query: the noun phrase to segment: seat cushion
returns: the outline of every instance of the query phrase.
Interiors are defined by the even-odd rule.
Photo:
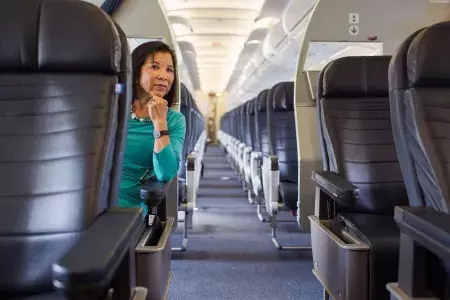
[[[380,299],[389,299],[389,292],[385,287],[388,282],[396,282],[398,278],[398,260],[399,254],[400,232],[395,222],[393,217],[389,216],[374,215],[368,214],[343,214],[345,227],[349,229],[349,233],[358,238],[370,247],[369,263],[370,297],[371,300]]]
[[[280,182],[280,183],[279,191],[282,202],[286,205],[285,206],[294,211],[297,210],[298,194],[298,185],[297,183],[287,182]]]

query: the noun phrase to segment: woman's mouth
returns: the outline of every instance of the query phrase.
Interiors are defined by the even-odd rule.
[[[152,87],[158,91],[166,91],[167,89],[167,88],[165,85],[161,84],[156,84]]]

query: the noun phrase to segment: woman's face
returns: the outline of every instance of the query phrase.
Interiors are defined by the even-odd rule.
[[[148,94],[152,93],[160,97],[164,97],[169,91],[173,83],[175,75],[175,69],[172,57],[170,53],[166,52],[158,52],[153,55],[150,55],[145,61],[142,67],[139,82],[141,88],[145,90]]]

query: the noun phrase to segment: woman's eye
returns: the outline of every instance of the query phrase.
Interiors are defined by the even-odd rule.
[[[157,65],[153,65],[152,64],[151,69],[156,70],[158,70],[159,67]]]
[[[175,71],[171,68],[170,68],[166,70],[170,73],[173,73]]]

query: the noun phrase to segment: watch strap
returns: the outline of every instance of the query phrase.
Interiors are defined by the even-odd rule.
[[[167,130],[163,130],[161,131],[154,131],[154,135],[153,133],[155,139],[157,139],[161,137],[162,136],[169,135],[169,131]]]

